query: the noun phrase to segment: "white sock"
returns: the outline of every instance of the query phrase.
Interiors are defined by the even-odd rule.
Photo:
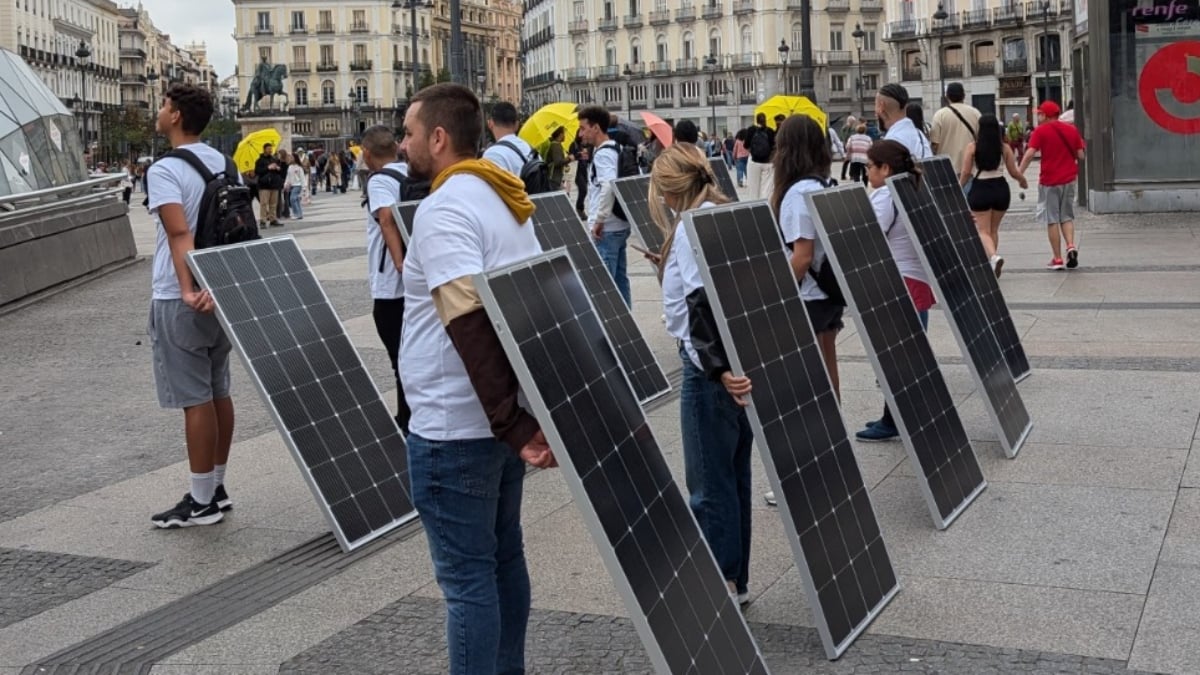
[[[194,501],[202,505],[207,505],[212,502],[216,485],[213,471],[205,473],[191,473],[191,488],[190,492]]]
[[[215,464],[213,473],[215,482],[214,486],[224,485],[227,464]]]

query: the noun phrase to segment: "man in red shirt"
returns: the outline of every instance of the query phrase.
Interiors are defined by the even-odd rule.
[[[1073,205],[1075,197],[1075,184],[1078,173],[1078,161],[1084,158],[1085,144],[1076,127],[1059,121],[1060,109],[1054,101],[1044,101],[1037,110],[1038,124],[1030,138],[1028,146],[1019,168],[1022,173],[1027,169],[1037,151],[1041,151],[1038,215],[1047,227],[1053,257],[1047,267],[1053,270],[1078,267],[1078,252],[1074,243]],[[1061,254],[1061,238],[1066,240],[1066,263]]]

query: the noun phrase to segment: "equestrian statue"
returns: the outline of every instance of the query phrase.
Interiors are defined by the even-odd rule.
[[[247,112],[256,112],[260,110],[259,101],[266,96],[270,97],[269,108],[274,110],[274,96],[279,95],[284,97],[286,102],[290,102],[283,80],[287,75],[287,68],[284,64],[272,65],[264,57],[257,67],[249,86],[249,90],[243,110]]]

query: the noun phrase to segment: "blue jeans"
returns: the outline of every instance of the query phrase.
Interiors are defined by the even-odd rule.
[[[743,158],[736,160],[737,180],[738,184],[741,185],[746,177],[748,157],[743,157]]]
[[[524,672],[524,651],[530,604],[530,582],[525,560],[520,519],[524,465],[506,445],[494,439],[434,442],[411,433],[408,437],[409,468],[414,501],[428,538],[436,578],[446,600],[449,661],[451,675],[506,675]]]
[[[299,219],[303,218],[303,213],[301,201],[303,190],[301,186],[294,186],[288,190],[288,198],[290,203],[291,217]]]
[[[630,234],[630,229],[619,231],[604,231],[600,239],[595,242],[603,263],[615,281],[618,290],[626,305],[631,307],[631,293],[627,270],[626,244]]]
[[[689,504],[726,580],[735,582],[738,592],[747,592],[751,539],[751,459],[753,435],[745,410],[739,407],[721,384],[710,380],[691,361],[682,348],[683,380],[681,390],[681,422],[686,484],[690,494]]]

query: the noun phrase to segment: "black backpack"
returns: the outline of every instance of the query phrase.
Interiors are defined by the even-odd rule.
[[[548,166],[536,151],[531,151],[530,157],[525,157],[516,145],[508,141],[500,141],[496,144],[509,149],[522,159],[523,163],[518,177],[524,182],[526,193],[530,195],[550,192],[554,189],[550,184],[550,172]]]
[[[604,150],[610,150],[616,153],[618,157],[618,178],[623,178],[631,176],[637,176],[642,174],[639,163],[638,148],[632,145],[604,144],[594,150],[594,154]],[[619,200],[614,200],[612,213],[614,217],[624,221],[628,220]],[[596,173],[594,157],[590,167],[592,183],[595,181]]]
[[[761,163],[769,161],[772,150],[772,131],[764,127],[756,127],[751,130],[752,135],[750,141],[748,149],[751,155],[751,159],[756,162]]]
[[[830,261],[827,254],[820,269],[816,269],[810,264],[807,274],[812,277],[821,291],[828,296],[829,301],[840,306],[846,306],[845,296],[838,282],[836,274]],[[830,188],[838,185],[838,181],[831,177],[827,179],[816,176],[808,176],[799,180],[813,180],[818,182],[825,188]]]
[[[364,194],[362,205],[366,207],[368,212],[373,214],[369,201],[369,192],[367,188],[374,177],[381,174],[385,175],[395,180],[399,185],[399,192],[397,204],[407,201],[413,201],[423,199],[429,195],[431,185],[431,181],[418,181],[394,169],[385,167],[369,174],[364,184]]]
[[[214,175],[194,153],[185,149],[174,149],[162,157],[175,157],[184,161],[200,174],[205,184],[194,235],[194,246],[197,250],[261,239],[253,207],[253,196],[250,189],[239,182],[240,175],[232,159],[225,157],[226,166],[224,171]]]

